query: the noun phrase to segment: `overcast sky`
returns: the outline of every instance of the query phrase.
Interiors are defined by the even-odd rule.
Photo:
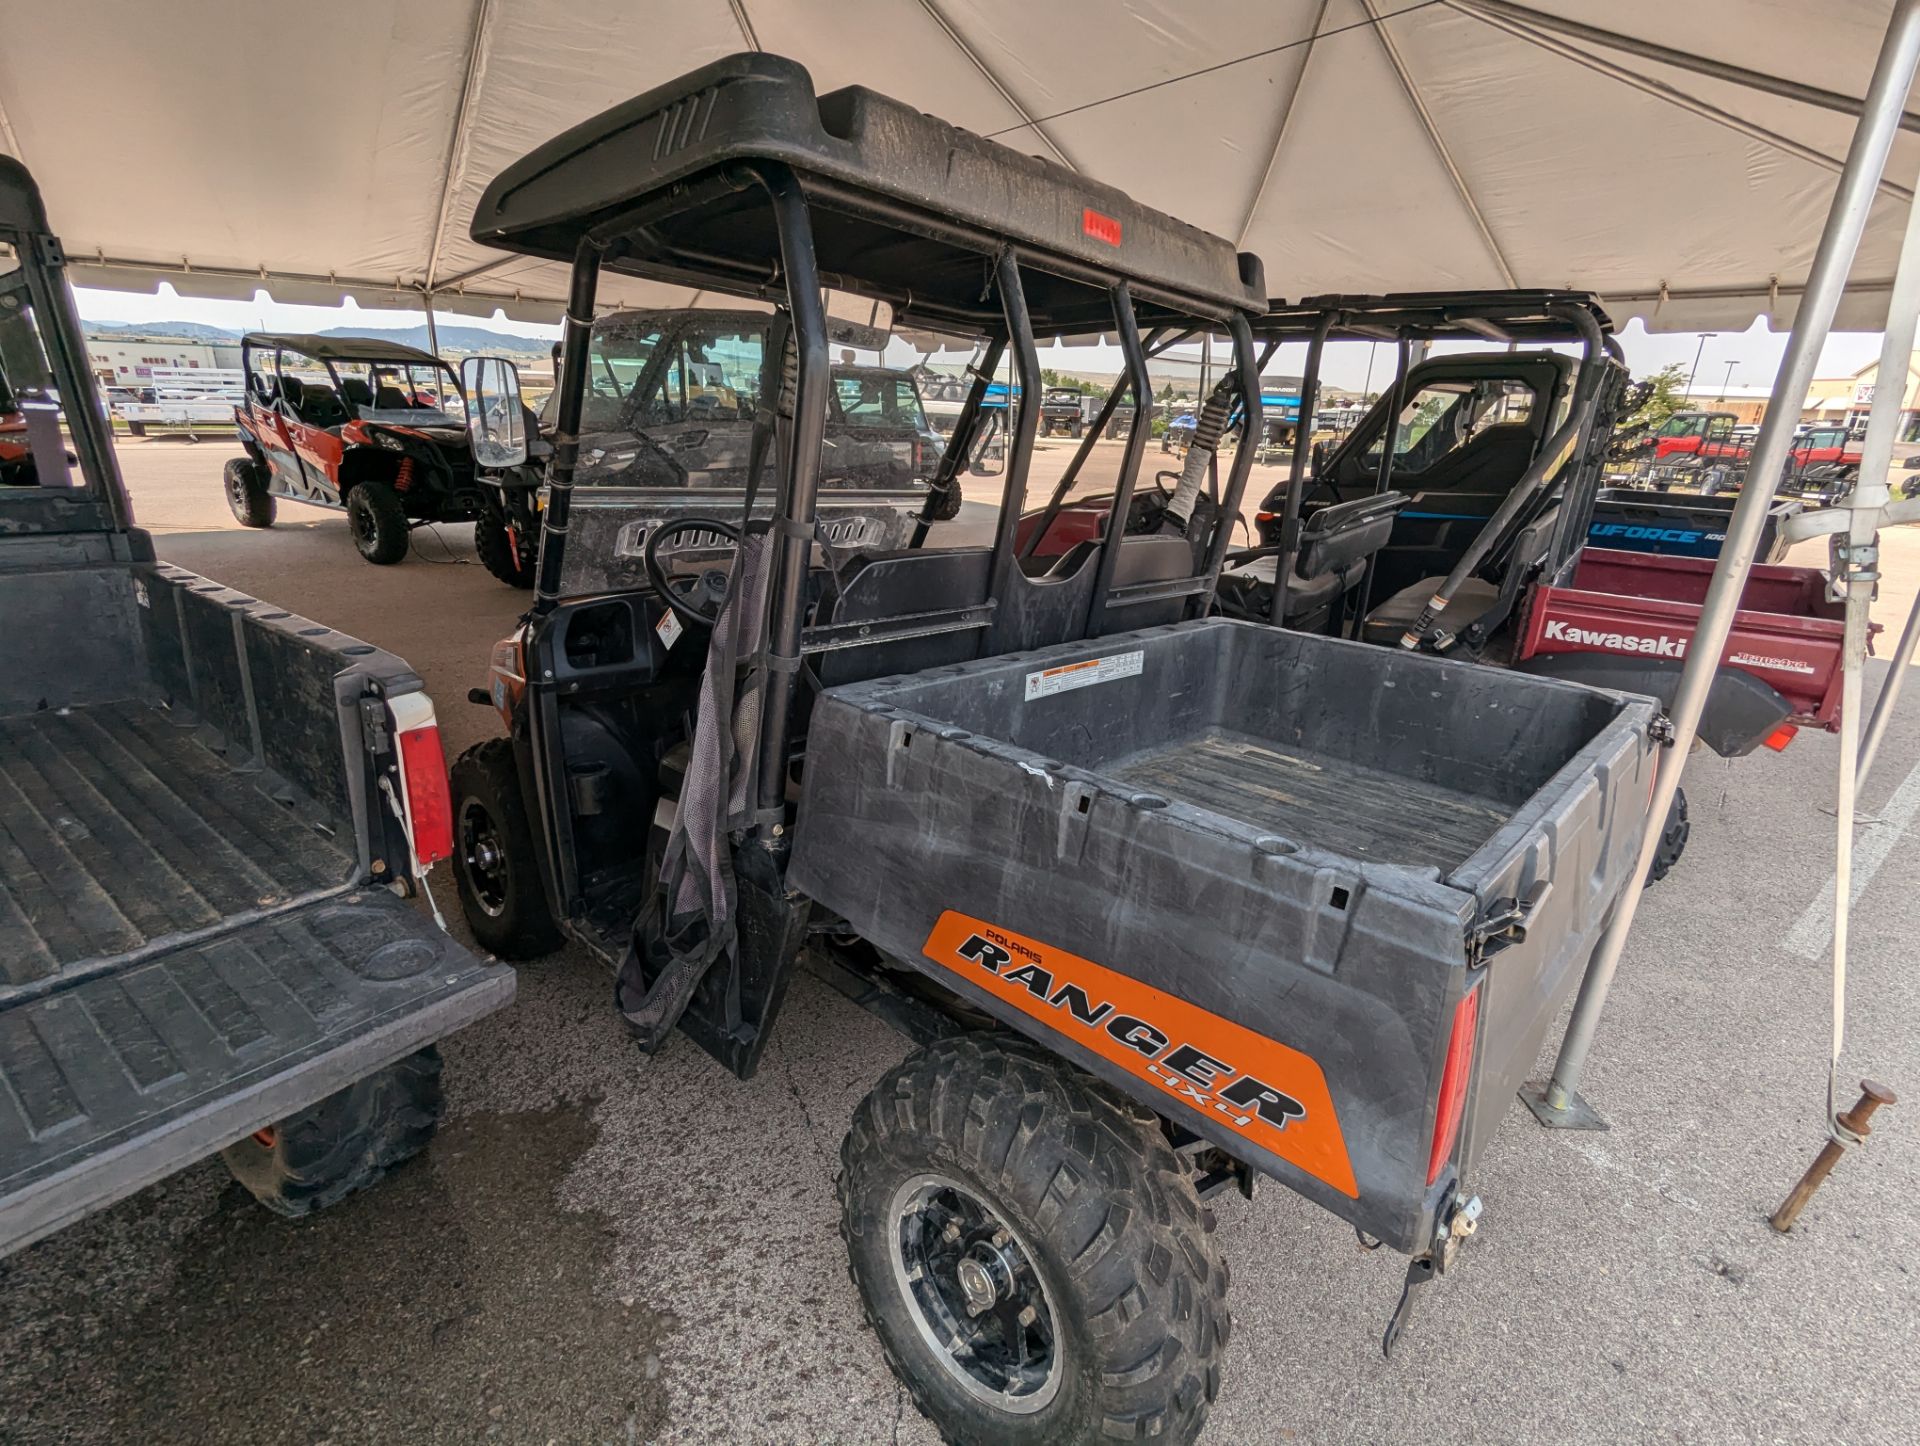
[[[363,327],[373,331],[420,325],[423,312],[362,309],[352,304],[334,308],[279,304],[262,291],[251,301],[185,298],[163,285],[157,294],[77,289],[80,312],[87,321],[195,321],[235,330],[319,331],[334,327]],[[1770,385],[1787,339],[1758,320],[1746,332],[1710,334],[1703,344],[1697,333],[1647,333],[1636,319],[1619,335],[1630,367],[1636,375],[1646,375],[1674,362],[1692,369],[1698,351],[1697,387]],[[1392,362],[1392,347],[1350,343],[1331,343],[1323,376],[1327,384],[1355,391],[1381,388]],[[1875,359],[1879,345],[1878,333],[1834,333],[1823,350],[1818,375],[1849,374]],[[1060,370],[1116,373],[1120,365],[1117,347],[1041,348],[1042,365]],[[497,312],[492,319],[446,316],[446,325],[477,326],[518,335],[557,337],[558,327],[512,321]],[[1268,372],[1297,375],[1304,365],[1305,343],[1284,346]]]

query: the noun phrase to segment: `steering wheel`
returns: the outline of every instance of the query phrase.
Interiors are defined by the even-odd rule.
[[[685,516],[662,523],[650,531],[643,552],[644,571],[656,595],[683,623],[711,629],[729,592],[730,572],[719,566],[706,566],[697,574],[669,574],[661,563],[660,552],[665,539],[683,532],[698,532],[721,535],[737,550],[743,541],[740,531],[731,523],[708,517]]]

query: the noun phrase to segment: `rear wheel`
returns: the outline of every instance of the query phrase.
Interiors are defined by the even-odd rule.
[[[1647,885],[1663,880],[1684,854],[1690,834],[1690,823],[1686,796],[1684,790],[1676,789],[1656,852],[1648,874]]]
[[[948,1442],[1080,1443],[1151,1436],[1174,1443],[1194,1439],[1217,1393],[1229,1325],[1226,1270],[1210,1235],[1213,1223],[1153,1115],[1027,1041],[972,1035],[941,1041],[910,1057],[884,1078],[858,1108],[843,1146],[839,1192],[853,1278],[890,1366]]]
[[[250,528],[268,528],[275,522],[277,508],[274,497],[267,491],[265,469],[249,457],[231,459],[226,463],[223,475],[225,493],[234,517],[244,526]]]
[[[534,958],[557,950],[564,940],[549,911],[539,874],[531,824],[523,799],[511,740],[495,737],[463,752],[449,773],[454,813],[454,873],[464,914],[477,942],[499,958],[518,960]]]
[[[262,1204],[279,1215],[297,1218],[332,1205],[351,1193],[376,1183],[387,1171],[425,1148],[442,1114],[441,1059],[437,1048],[428,1047],[225,1149],[221,1157],[236,1180]]]
[[[534,567],[532,561],[524,558],[504,515],[492,507],[483,508],[474,525],[474,541],[477,554],[488,572],[498,580],[514,588],[529,589],[534,585]]]
[[[399,563],[407,554],[410,536],[409,524],[401,496],[384,482],[364,481],[353,487],[347,496],[346,509],[355,547],[367,561],[380,565]]]

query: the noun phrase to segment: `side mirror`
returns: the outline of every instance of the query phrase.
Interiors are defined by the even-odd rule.
[[[469,357],[462,362],[461,378],[466,400],[466,425],[476,466],[497,469],[513,467],[526,461],[528,453],[524,410],[516,364],[498,357]]]

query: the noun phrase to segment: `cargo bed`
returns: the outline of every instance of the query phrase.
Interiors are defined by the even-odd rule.
[[[885,953],[924,972],[1400,1249],[1414,1250],[1504,1114],[1632,869],[1652,772],[1651,703],[1544,679],[1214,618],[828,690],[814,709],[790,880]],[[1468,994],[1478,1030],[1457,1159],[1435,1144],[1441,1074]],[[1277,1129],[1227,1105],[1233,1076],[1272,1085],[1301,1110]],[[1198,1097],[1145,1044],[1203,1049],[1222,1092]],[[1120,1043],[1095,1017],[1127,1027]]]
[[[380,795],[373,734],[420,682],[398,658],[182,570],[137,559],[142,536],[8,537],[0,551],[0,604],[15,629],[0,687],[0,1255],[17,1248],[395,1062],[511,999],[512,972],[477,960],[379,882],[406,868],[405,846]]]

